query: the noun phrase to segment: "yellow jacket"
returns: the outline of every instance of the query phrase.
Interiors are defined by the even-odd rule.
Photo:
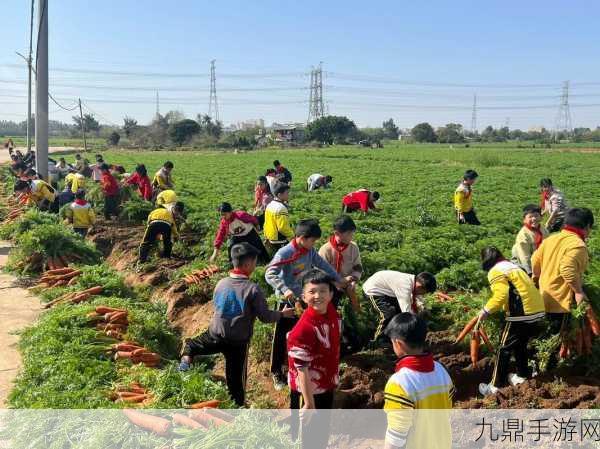
[[[156,198],[156,203],[157,205],[161,205],[178,202],[178,198],[176,192],[172,190],[164,190],[158,194]]]
[[[539,277],[540,290],[548,313],[569,313],[574,295],[568,283],[582,284],[583,274],[587,268],[589,261],[589,255],[585,242],[578,236],[571,232],[564,230],[545,239],[539,249],[532,256],[532,266],[534,275]]]
[[[544,303],[539,292],[532,280],[522,268],[512,262],[506,261],[501,261],[494,266],[488,273],[488,279],[492,293],[492,297],[488,301],[484,308],[488,313],[492,313],[502,310],[506,313],[506,321],[532,322],[537,321],[544,317],[545,313]]]
[[[53,188],[49,184],[42,180],[36,180],[31,181],[31,193],[28,202],[29,205],[38,205],[44,200],[48,200],[51,204],[56,199],[56,194]]]
[[[159,207],[150,213],[148,217],[148,224],[157,221],[164,222],[170,225],[172,232],[172,236],[174,237],[179,236],[176,222],[173,216],[172,212],[165,208]]]
[[[65,181],[66,183],[71,182],[71,192],[76,193],[78,189],[84,189],[85,187],[85,177],[79,173],[69,173],[69,174],[65,176]]]
[[[277,243],[289,241],[294,238],[294,232],[290,225],[289,218],[288,208],[285,204],[275,198],[274,200],[270,202],[265,211],[264,235],[266,239],[273,243]]]
[[[65,214],[71,223],[72,221],[73,228],[83,228],[87,229],[92,226],[95,222],[95,214],[92,207],[91,207],[90,203],[85,202],[85,204],[79,204],[73,201],[66,210]]]
[[[515,262],[522,267],[529,273],[532,273],[531,262],[531,258],[536,249],[534,232],[523,226],[517,235],[512,251],[512,257]],[[544,239],[548,236],[548,231],[543,225],[539,225]]]
[[[455,191],[454,196],[454,206],[457,212],[462,213],[471,211],[473,208],[473,194],[472,190],[467,184],[461,183]]]

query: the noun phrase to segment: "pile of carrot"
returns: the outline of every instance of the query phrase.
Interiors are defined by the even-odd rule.
[[[44,288],[66,286],[73,286],[77,281],[77,277],[82,273],[80,270],[68,267],[62,267],[46,270],[40,279],[40,283],[34,287],[37,288]]]
[[[132,341],[123,341],[125,342],[118,343],[112,346],[112,348],[115,352],[114,356],[115,360],[129,360],[134,364],[142,363],[147,367],[156,367],[160,364],[161,358],[160,354],[151,351]]]
[[[44,305],[44,308],[49,308],[57,304],[62,303],[69,303],[76,304],[80,302],[84,301],[95,295],[98,295],[102,293],[103,289],[101,286],[96,286],[82,291],[72,292],[68,293],[49,302]]]
[[[445,293],[441,292],[436,292],[436,295],[440,302],[450,302],[454,300],[454,298]]]
[[[118,402],[132,404],[139,404],[146,405],[153,401],[154,397],[152,393],[138,383],[134,382],[128,386],[118,387],[114,393],[110,396],[113,401]]]
[[[563,333],[561,346],[559,350],[559,358],[567,358],[572,354],[583,355],[590,355],[592,351],[593,338],[600,336],[600,322],[595,312],[591,306],[587,307],[585,316],[576,324],[574,337],[567,332]]]
[[[53,271],[58,269],[67,268],[70,260],[78,259],[77,257],[69,254],[67,255],[48,256],[46,259],[46,266],[49,271]]]
[[[2,223],[3,225],[11,223],[18,219],[21,215],[23,215],[26,209],[24,207],[22,208],[17,208],[11,209],[11,211],[7,214]]]
[[[194,285],[192,284],[199,285],[204,280],[210,277],[219,272],[219,268],[213,265],[208,267],[201,270],[196,270],[189,274],[184,279],[187,285]]]

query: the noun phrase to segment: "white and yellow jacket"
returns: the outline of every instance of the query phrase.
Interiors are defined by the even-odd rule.
[[[36,180],[31,181],[31,191],[29,203],[31,205],[39,205],[44,199],[51,203],[55,200],[56,196],[56,192],[49,184],[42,180],[34,179]]]
[[[265,210],[264,234],[266,239],[273,243],[281,243],[292,240],[294,237],[294,232],[290,225],[289,218],[288,207],[282,202],[274,198],[269,204]]]
[[[87,229],[91,227],[95,222],[95,214],[91,205],[91,204],[85,201],[78,201],[76,200],[69,205],[65,212],[67,219],[72,222],[73,228],[83,228]]]
[[[467,185],[463,182],[461,182],[455,191],[454,196],[454,207],[458,213],[463,213],[471,211],[473,208],[473,192],[471,187]]]

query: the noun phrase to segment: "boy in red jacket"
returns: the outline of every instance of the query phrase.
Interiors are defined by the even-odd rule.
[[[110,220],[114,216],[118,216],[119,196],[119,186],[116,180],[110,172],[109,164],[103,163],[100,168],[102,177],[101,178],[101,184],[104,197],[104,215],[106,220]]]
[[[290,389],[290,407],[293,411],[291,429],[293,440],[298,436],[298,412],[293,412],[301,408],[303,412],[300,418],[300,432],[303,448],[326,448],[328,443],[330,419],[330,410],[333,406],[334,392],[339,382],[340,326],[340,318],[332,302],[335,287],[333,279],[319,269],[313,269],[307,273],[303,280],[303,300],[308,306],[296,325],[289,333],[287,343],[289,363],[288,382]],[[310,409],[323,409],[316,413]]]
[[[215,261],[221,247],[228,237],[230,240],[229,251],[229,260],[231,263],[231,248],[236,244],[246,242],[253,246],[259,253],[258,259],[261,263],[265,263],[269,262],[270,258],[257,231],[258,223],[258,218],[243,211],[234,211],[230,203],[224,202],[218,208],[222,218],[214,242],[214,250],[209,260],[211,263]]]
[[[372,192],[366,189],[360,189],[360,190],[350,193],[344,196],[342,202],[342,211],[345,213],[361,210],[365,214],[367,214],[369,210],[377,210],[375,203],[380,197],[380,193],[376,191]]]

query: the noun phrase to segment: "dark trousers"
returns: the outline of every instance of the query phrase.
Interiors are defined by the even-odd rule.
[[[266,241],[266,246],[270,255],[270,259],[271,258],[277,253],[277,251],[287,245],[289,243],[286,241],[282,241],[281,243],[277,243],[270,241]]]
[[[511,355],[514,355],[517,375],[526,378],[531,376],[531,370],[528,365],[529,355],[527,347],[530,339],[538,336],[540,332],[540,322],[529,323],[521,322],[512,322],[506,321],[496,356],[496,361],[491,382],[494,387],[503,387],[507,385],[507,381]]]
[[[88,232],[88,228],[73,228],[74,232],[78,234],[84,238],[85,238]]]
[[[463,219],[459,219],[459,224],[481,225],[481,224],[477,217],[475,212],[473,208],[471,211],[465,212],[462,213],[463,217]]]
[[[263,264],[267,264],[271,259],[261,239],[256,230],[252,229],[247,235],[243,236],[235,236],[231,238],[228,250],[230,264],[231,262],[231,248],[236,244],[244,242],[247,242],[259,251],[258,261]]]
[[[303,407],[303,398],[300,392],[290,391],[290,400],[291,418],[290,431],[293,442],[295,441],[300,433],[302,449],[327,449],[330,431],[331,409],[333,407],[334,391],[328,391],[314,395],[315,409],[303,411],[303,416],[300,416],[299,410]],[[312,415],[309,419],[307,413]]]
[[[109,220],[113,216],[117,216],[118,214],[117,212],[119,200],[119,195],[113,196],[104,196],[104,215],[105,219]]]
[[[51,202],[45,199],[40,202],[38,208],[42,211],[46,211],[52,213],[58,213],[59,209],[59,203],[58,198],[57,196],[53,202]]]
[[[163,245],[163,251],[161,257],[167,258],[171,256],[172,249],[171,232],[171,227],[168,223],[159,221],[152,221],[147,227],[141,244],[139,250],[139,262],[144,263],[147,261],[151,247],[157,239],[158,235],[162,235]]]
[[[287,335],[293,328],[298,321],[298,318],[289,318],[283,317],[276,323],[272,341],[271,360],[271,366],[270,370],[272,374],[281,377],[283,381],[284,371],[284,365],[286,368],[288,364],[287,345]],[[279,302],[278,309],[280,311],[289,304],[283,302]]]
[[[394,316],[401,312],[397,299],[395,298],[384,296],[366,296],[371,303],[376,311],[379,315],[379,322],[373,339],[378,340],[383,334],[383,332],[388,324]]]
[[[200,355],[209,355],[221,353],[225,356],[225,368],[226,382],[230,395],[238,406],[243,406],[245,402],[245,392],[247,373],[248,342],[234,342],[212,336],[207,330],[198,336],[190,339],[185,340],[182,355],[192,357]]]
[[[265,219],[265,215],[263,211],[262,213],[255,215],[258,221],[259,227],[259,229],[263,230]]]

